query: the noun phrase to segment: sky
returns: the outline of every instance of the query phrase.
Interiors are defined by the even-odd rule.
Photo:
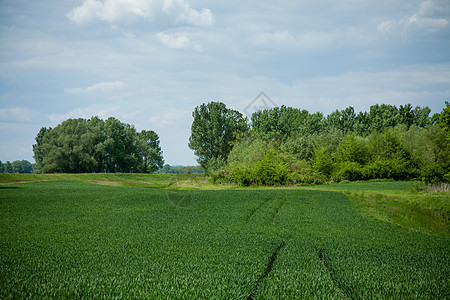
[[[429,106],[434,114],[440,112],[450,97],[450,0],[382,0],[376,1],[354,0],[282,0],[278,1],[252,0],[227,1],[185,0],[0,0],[0,160],[4,162],[24,159],[34,162],[32,148],[35,137],[41,127],[54,127],[69,118],[113,117],[135,126],[137,130],[153,130],[159,135],[165,162],[172,165],[196,165],[196,158],[188,145],[194,107],[212,101],[219,101],[249,117],[255,109],[284,105],[326,114],[352,106],[358,111],[368,111],[373,104]]]

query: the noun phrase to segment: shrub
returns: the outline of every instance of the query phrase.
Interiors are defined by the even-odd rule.
[[[331,157],[331,153],[325,148],[323,147],[319,147],[321,148],[316,149],[314,153],[314,157],[312,161],[312,167],[311,169],[315,172],[321,175],[324,175],[328,177],[333,173],[335,166],[335,165]]]
[[[367,165],[363,169],[363,179],[386,179],[403,180],[411,177],[410,174],[409,162],[406,160],[387,159],[385,160],[377,160]]]
[[[289,183],[290,174],[292,171],[290,167],[289,158],[279,153],[272,149],[269,149],[262,158],[257,161],[254,168],[254,174],[257,184],[264,185],[281,185]]]
[[[209,174],[222,168],[226,166],[226,161],[221,157],[213,157],[207,162],[206,169],[206,173]]]
[[[337,171],[333,174],[333,179],[338,182],[345,180],[350,181],[354,181],[361,180],[365,179],[365,175],[362,167],[359,163],[346,161],[348,162],[344,162],[337,165]]]
[[[441,164],[433,163],[429,163],[431,164],[424,165],[421,170],[421,179],[427,184],[432,184],[444,182],[450,182],[450,174],[446,172],[446,171],[443,165]]]

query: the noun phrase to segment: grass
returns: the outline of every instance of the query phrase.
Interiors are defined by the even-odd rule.
[[[49,181],[69,181],[95,183],[97,184],[106,185],[129,187],[167,188],[171,187],[171,188],[179,186],[183,182],[189,181],[197,183],[205,179],[203,175],[195,174],[152,174],[106,173],[67,174],[28,174],[6,173],[0,173],[0,184],[6,184],[18,182]]]
[[[448,235],[406,229],[387,219],[379,222],[365,214],[360,202],[403,202],[409,208],[411,195],[424,197],[413,201],[420,202],[432,194],[414,192],[412,183],[392,182],[375,182],[286,189],[244,189],[202,190],[208,187],[202,178],[152,175],[100,174],[62,175],[49,176],[37,175],[0,177],[0,181],[9,182],[0,186],[0,299],[33,298],[114,298],[187,299],[369,299],[448,299],[450,295],[450,240]],[[381,216],[386,209],[376,206],[377,214]],[[17,183],[32,180],[40,182]],[[166,188],[143,188],[154,186]]]
[[[417,186],[417,182],[374,181],[376,182],[361,182],[342,184],[325,185],[308,187],[310,189],[342,192],[346,194],[361,214],[375,220],[402,227],[411,230],[431,234],[446,236],[450,236],[450,224],[448,219],[450,215],[450,193],[446,192],[440,192],[418,191],[414,188]]]

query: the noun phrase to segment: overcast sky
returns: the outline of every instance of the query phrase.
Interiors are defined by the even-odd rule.
[[[153,130],[159,134],[166,164],[196,165],[194,153],[187,147],[193,110],[197,106],[210,101],[222,101],[229,107],[245,113],[265,105],[261,99],[246,109],[262,90],[273,101],[266,105],[284,105],[325,113],[351,106],[358,111],[367,111],[375,102],[398,105],[410,103],[414,106],[429,106],[434,114],[443,109],[445,100],[450,100],[450,0],[390,0],[368,1],[363,0],[327,1],[310,0],[260,1],[249,0],[231,1],[173,0],[38,0],[0,0],[0,158],[3,162],[24,159],[34,162],[32,148],[35,136],[41,127],[55,126],[68,118],[99,116],[104,119],[113,116],[142,130]]]

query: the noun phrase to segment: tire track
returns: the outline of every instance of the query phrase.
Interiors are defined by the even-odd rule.
[[[265,200],[259,204],[256,208],[252,209],[250,213],[246,218],[246,223],[249,223],[250,220],[253,215],[265,204],[271,199],[269,198]]]
[[[332,283],[333,286],[336,291],[345,299],[353,299],[351,296],[344,292],[345,291],[341,289],[338,284],[333,278],[330,271],[325,262],[323,255],[323,246],[321,245],[319,249],[318,256],[324,270]]]
[[[272,215],[272,219],[271,217],[272,223],[273,225],[275,221],[275,219],[276,217],[281,208],[282,208],[287,201],[288,199],[286,198],[282,201],[281,201],[277,208],[275,210],[273,214]]]
[[[253,300],[255,299],[255,295],[257,291],[260,284],[261,284],[271,271],[276,260],[279,252],[285,245],[285,241],[284,241],[280,243],[280,244],[273,252],[263,274],[259,277],[253,288],[250,292],[249,296],[245,299],[249,300]]]

